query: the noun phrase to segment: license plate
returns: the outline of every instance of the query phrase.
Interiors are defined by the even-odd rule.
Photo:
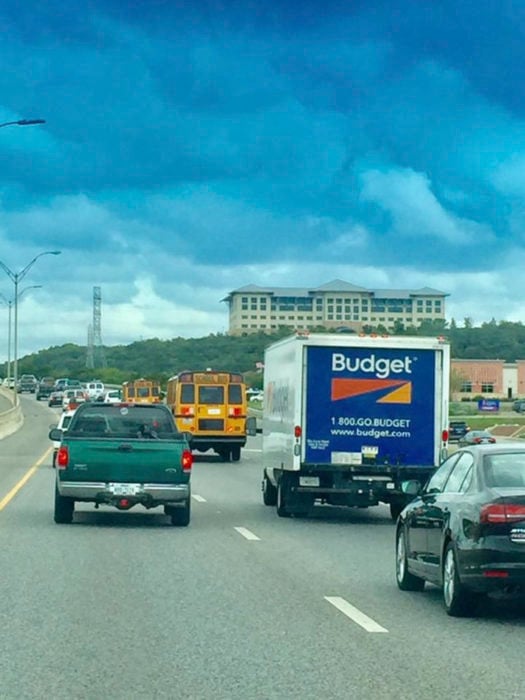
[[[300,476],[299,479],[299,486],[319,487],[320,483],[319,477],[317,476]]]
[[[137,495],[141,490],[141,484],[119,483],[109,483],[109,491],[114,495],[120,496],[124,496]]]
[[[222,410],[218,409],[214,408],[215,409],[208,409],[208,415],[220,415],[221,411]]]

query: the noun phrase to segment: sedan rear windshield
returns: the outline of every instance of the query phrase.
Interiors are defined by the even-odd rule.
[[[105,404],[103,409],[98,404],[94,404],[77,414],[69,429],[68,434],[72,436],[88,436],[111,437],[119,439],[174,439],[178,434],[169,411],[160,407],[135,405],[130,406]]]
[[[515,452],[490,455],[484,458],[484,472],[487,485],[491,487],[512,487],[525,488],[525,452]]]

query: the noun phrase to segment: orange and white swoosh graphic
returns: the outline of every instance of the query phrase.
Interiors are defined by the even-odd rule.
[[[333,378],[331,388],[331,397],[332,401],[350,398],[366,394],[377,394],[376,403],[409,404],[412,402],[412,382],[405,380],[375,379],[359,379]]]

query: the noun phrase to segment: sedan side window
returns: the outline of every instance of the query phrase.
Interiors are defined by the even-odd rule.
[[[448,479],[443,490],[447,492],[457,493],[463,491],[462,486],[467,474],[472,467],[474,460],[473,456],[469,453],[463,453],[459,458],[456,463],[453,470]]]
[[[448,478],[459,457],[459,454],[454,454],[442,463],[430,480],[425,489],[425,493],[441,493]]]

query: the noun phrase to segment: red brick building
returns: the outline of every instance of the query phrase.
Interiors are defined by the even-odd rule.
[[[518,398],[525,398],[525,360],[518,360],[514,363],[507,363],[502,360],[483,360],[451,359],[451,400],[457,400],[478,396],[513,399]]]

